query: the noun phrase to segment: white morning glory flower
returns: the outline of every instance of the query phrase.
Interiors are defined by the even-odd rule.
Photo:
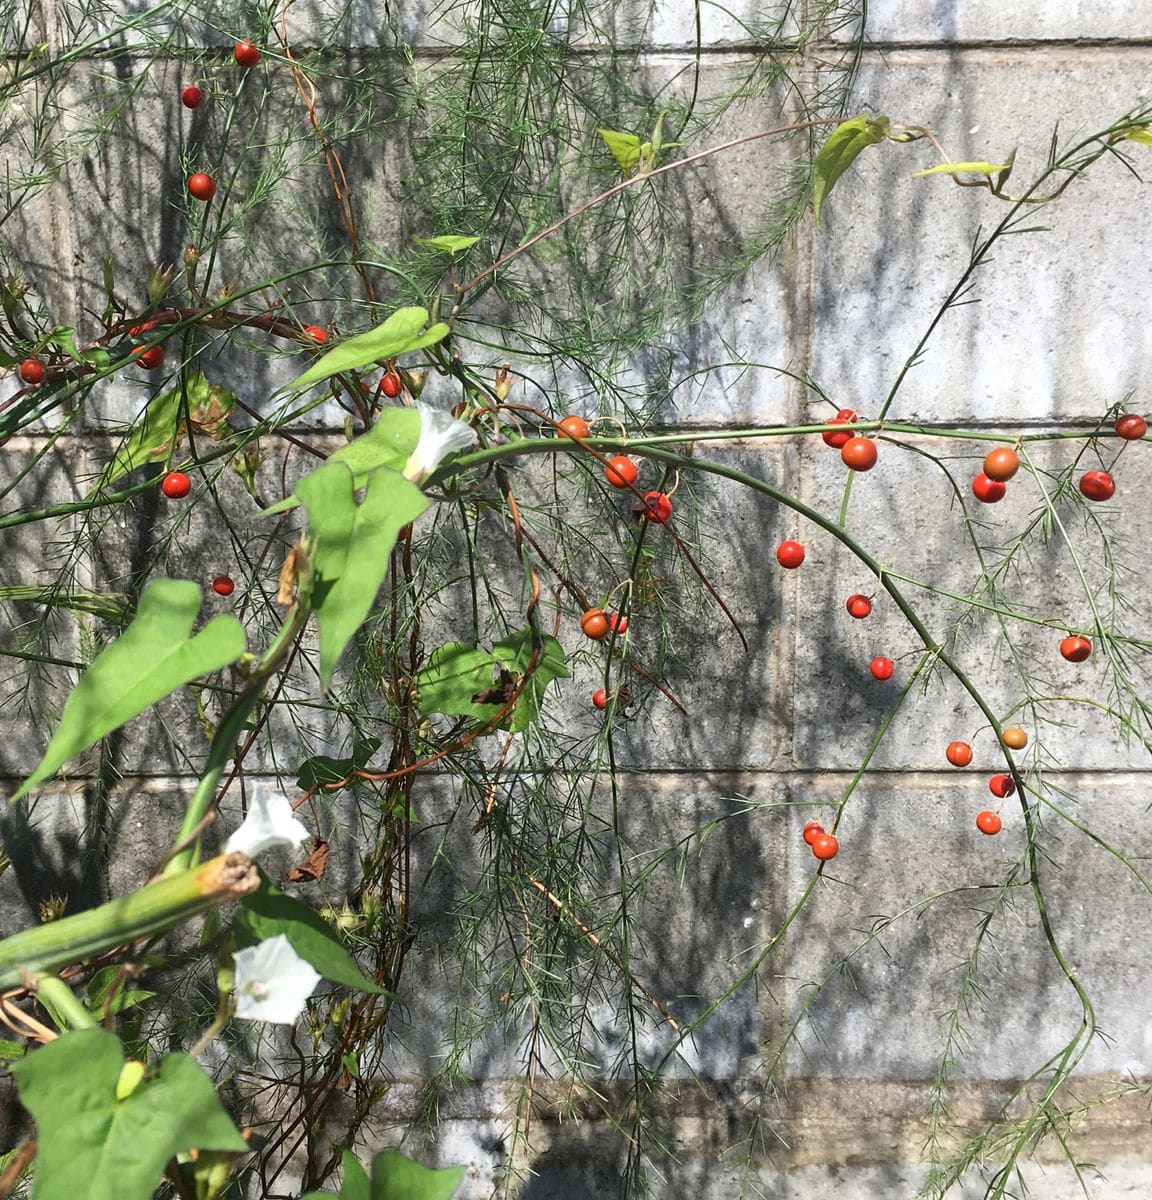
[[[295,847],[310,836],[307,827],[295,817],[291,803],[285,795],[272,791],[260,783],[253,788],[249,811],[241,825],[228,839],[225,845],[225,853],[240,851],[253,858],[261,852],[274,846],[284,844]]]
[[[235,1015],[239,1018],[291,1025],[295,1024],[321,977],[308,962],[298,956],[284,933],[234,953],[234,991],[236,999]]]
[[[448,454],[471,447],[477,440],[476,431],[469,425],[452,417],[449,412],[417,402],[416,407],[421,417],[421,428],[417,446],[409,458],[403,472],[404,478],[418,484],[431,475]]]

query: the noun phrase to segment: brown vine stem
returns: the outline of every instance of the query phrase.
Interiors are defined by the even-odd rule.
[[[768,137],[778,136],[820,126],[841,124],[840,118],[817,118],[760,131],[725,142],[654,169],[625,179],[593,197],[525,241],[457,288],[458,298],[452,314],[459,310],[463,297],[480,283],[536,244],[552,235],[568,223],[600,204],[620,193],[666,172],[681,169],[740,146]]]

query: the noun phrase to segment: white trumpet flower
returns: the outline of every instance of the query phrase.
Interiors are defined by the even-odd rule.
[[[275,792],[259,783],[253,789],[248,813],[241,825],[231,834],[225,845],[225,853],[240,851],[253,858],[266,849],[285,844],[294,847],[309,838],[309,829],[295,817],[291,803],[285,795]]]
[[[234,953],[234,992],[236,999],[236,1017],[294,1026],[321,977],[312,966],[297,954],[284,933]]]
[[[448,454],[471,447],[477,440],[476,431],[469,425],[452,417],[449,412],[417,402],[416,407],[420,415],[421,425],[419,440],[403,471],[404,478],[419,485],[434,472],[441,462]]]

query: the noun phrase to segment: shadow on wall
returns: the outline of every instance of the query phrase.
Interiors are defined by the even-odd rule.
[[[559,1147],[548,1150],[533,1163],[533,1175],[518,1196],[518,1200],[606,1200],[620,1196],[624,1179],[613,1160],[606,1154],[599,1156],[589,1147]]]

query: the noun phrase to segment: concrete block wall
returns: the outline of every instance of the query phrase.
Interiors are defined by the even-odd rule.
[[[952,1095],[960,1134],[974,1133],[1078,1029],[1081,1008],[1046,947],[1028,891],[1003,885],[1025,845],[1017,811],[996,840],[973,830],[995,742],[966,693],[938,672],[905,700],[844,812],[841,855],[817,882],[799,827],[834,812],[891,709],[919,648],[915,634],[883,594],[867,622],[848,620],[842,599],[876,585],[836,540],[733,482],[708,476],[697,482],[710,574],[748,636],[747,655],[716,610],[706,610],[666,676],[688,714],[662,704],[620,729],[622,832],[636,863],[719,822],[708,838],[655,864],[636,915],[636,977],[682,1022],[732,986],[790,919],[788,935],[670,1063],[653,1115],[667,1148],[650,1161],[654,1190],[665,1197],[904,1200],[927,1182],[921,1154],[953,1009],[966,1009]],[[1049,1144],[1023,1166],[1026,1183],[1043,1199],[1144,1196],[1152,1184],[1152,1130],[1138,1089],[1098,1106],[1097,1099],[1152,1080],[1148,888],[1102,844],[1116,845],[1138,866],[1150,855],[1147,753],[1119,739],[1100,706],[1115,702],[1099,660],[1074,668],[1056,655],[1053,629],[1025,624],[1018,635],[1028,680],[985,622],[956,639],[955,657],[1001,713],[1031,696],[1029,765],[1063,811],[1046,810],[1040,841],[1049,919],[1094,1003],[1098,1028],[1069,1096],[1082,1179]],[[1146,190],[1116,162],[1101,163],[1042,216],[1047,232],[1005,239],[975,280],[980,302],[949,312],[890,415],[896,421],[1026,432],[1083,426],[1115,406],[1149,409],[1143,372],[1152,341]],[[774,267],[753,270],[685,338],[681,370],[737,356],[812,376],[835,403],[871,415],[967,260],[973,239],[1005,213],[986,193],[910,176],[935,160],[925,142],[868,150],[838,186],[818,235],[806,220]],[[1056,122],[1067,139],[1118,117],[1152,92],[1152,10],[1138,1],[1003,3],[870,3],[853,107],[934,129],[954,160],[1000,160],[1015,148],[1020,181],[1041,166]],[[139,881],[175,826],[197,720],[177,704],[162,723],[129,730],[114,749],[119,782],[97,761],[73,789],[49,793],[26,820],[7,819],[6,933],[52,893],[89,903]],[[462,1200],[478,1200],[519,1170],[524,1200],[615,1197],[626,1175],[627,1141],[548,1059],[527,1149],[508,1132],[524,1080],[524,1027],[494,1017],[466,1061],[466,1080],[441,1089],[433,1131],[408,1135],[430,1160],[470,1164]],[[155,70],[130,117],[130,140],[150,155],[111,154],[68,176],[17,219],[36,282],[65,322],[99,304],[100,248],[111,236],[141,268],[180,254],[179,159],[170,98],[182,77]],[[904,585],[938,638],[955,628],[974,580],[967,523],[993,555],[1028,524],[1051,477],[1024,479],[1001,505],[979,511],[926,459],[885,443],[878,469],[854,481],[846,526],[888,569],[937,589]],[[491,981],[462,975],[446,944],[462,893],[489,865],[451,780],[427,778],[417,785],[420,942],[404,979],[405,1010],[384,1065],[396,1081],[377,1117],[388,1145],[414,1120],[447,1047],[442,1015],[465,990],[484,997]],[[1085,556],[1075,565],[1058,537],[1036,544],[1004,583],[1003,604],[1036,620],[1087,622],[1080,572],[1103,595],[1098,519],[1122,547],[1136,618],[1152,609],[1144,565],[1151,507],[1147,446],[1135,445],[1116,463],[1117,501],[1089,514],[1067,501],[1055,510]],[[143,553],[160,553],[174,571],[205,578],[237,554],[207,515],[185,525],[143,502],[74,563],[76,579],[117,588]],[[808,390],[771,371],[725,368],[675,392],[662,418],[687,434],[823,419]],[[686,254],[755,224],[767,147],[722,158],[706,176],[674,181]],[[845,472],[818,438],[696,446],[697,454],[780,485],[832,517],[840,510]],[[107,454],[107,420],[129,420],[147,393],[145,383],[122,389],[53,448],[32,485],[7,497],[3,511],[75,499]],[[669,2],[644,23],[625,5],[618,21],[644,39],[637,69],[667,82],[692,63],[692,7]],[[703,94],[730,87],[746,21],[766,17],[758,5],[703,10]],[[0,530],[0,583],[24,583],[57,566],[39,526]],[[9,707],[0,763],[7,788],[36,763],[49,730]],[[436,63],[451,30],[415,3],[394,15],[420,66]],[[328,44],[356,56],[386,41],[379,12],[365,4],[340,23]],[[373,237],[400,237],[392,175],[366,164]],[[608,1072],[622,1037],[619,1012],[587,983],[592,1039]],[[559,719],[584,732],[596,726],[585,702],[597,665],[583,658],[559,698]],[[843,55],[849,6],[830,7],[827,39],[808,47],[803,69],[815,78]],[[332,812],[333,886],[357,871],[353,809]],[[259,404],[280,368],[222,355],[244,399]],[[289,775],[298,734],[289,725],[262,742],[259,769]],[[963,479],[988,446],[923,437],[914,443],[950,459]],[[640,1017],[641,1059],[658,1063],[670,1046],[669,1027],[651,1010]],[[11,479],[47,444],[43,430],[4,446],[0,470]],[[975,743],[981,774],[947,768],[942,747],[956,737]],[[62,663],[43,663],[42,695],[67,678],[69,628],[50,641]],[[779,572],[772,551],[788,535],[809,545],[801,571]],[[329,5],[293,7],[296,37],[332,22]],[[1036,450],[1040,471],[1066,468],[1080,448],[1069,441]],[[875,653],[897,658],[901,675],[881,685],[866,670]],[[977,1172],[947,1193],[956,1200],[985,1195]],[[110,819],[112,851],[91,846],[86,830]],[[225,476],[223,501],[234,514],[251,501]],[[965,989],[965,968],[979,948],[979,987]],[[77,98],[100,93],[97,75],[74,84]],[[608,1077],[602,1091],[622,1105],[625,1084]],[[201,40],[227,46],[228,32],[206,25]],[[608,798],[598,794],[590,820],[608,822]],[[277,115],[252,108],[254,136]],[[324,192],[317,173],[298,195]],[[454,867],[435,854],[446,835]]]

